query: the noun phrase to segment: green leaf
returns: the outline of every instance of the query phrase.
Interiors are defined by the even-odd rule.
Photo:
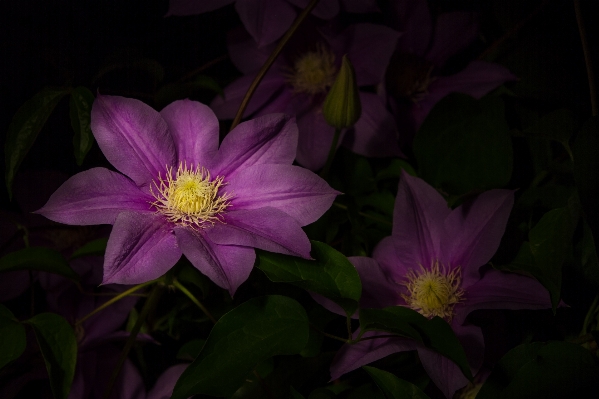
[[[63,317],[53,313],[41,313],[24,322],[32,326],[48,371],[50,379],[50,383],[55,399],[67,399],[74,376],[77,357],[77,342],[73,329]]]
[[[8,254],[0,258],[0,272],[20,270],[31,270],[44,271],[60,275],[76,281],[80,280],[78,274],[72,270],[68,263],[59,252],[49,248],[39,247],[28,247]]]
[[[368,383],[354,389],[348,394],[347,399],[366,399],[364,398],[373,399],[385,399],[384,395],[378,387],[374,384]]]
[[[5,145],[5,175],[6,185],[10,196],[12,199],[12,184],[17,171],[20,165],[35,141],[39,133],[50,115],[62,97],[68,93],[69,89],[62,88],[58,89],[48,88],[44,88],[21,106],[13,118],[8,129]]]
[[[412,166],[406,161],[402,159],[394,158],[387,167],[379,171],[376,175],[376,180],[379,181],[386,179],[398,179],[401,175],[401,171],[404,170],[412,176],[417,176],[416,172]]]
[[[362,332],[371,331],[384,331],[413,339],[432,349],[456,363],[467,378],[472,380],[472,375],[465,352],[449,324],[439,317],[428,319],[412,309],[400,306],[395,306],[382,309],[360,309],[360,325]]]
[[[71,255],[70,259],[73,259],[85,256],[101,256],[105,254],[108,238],[98,238],[100,239],[93,240],[85,244],[79,248]]]
[[[434,187],[441,187],[448,193],[458,195],[474,190],[483,190],[504,186],[511,178],[513,153],[509,129],[504,117],[504,105],[501,98],[491,96],[478,100],[463,94],[453,93],[439,101],[431,111],[415,137],[413,146],[419,169],[419,175]]]
[[[21,323],[17,320],[9,309],[0,304],[0,337],[2,337],[0,340],[0,369],[12,361],[20,357],[26,346],[26,339],[25,330]]]
[[[81,165],[85,157],[91,148],[94,140],[90,125],[92,105],[95,99],[93,93],[85,87],[79,86],[71,91],[70,104],[70,114],[71,124],[75,134],[73,138],[74,153],[77,164]]]
[[[400,379],[393,374],[392,373],[369,366],[363,366],[362,368],[369,374],[384,394],[386,399],[430,399],[427,395],[415,385],[407,381]]]
[[[193,361],[199,354],[205,344],[206,340],[202,339],[196,339],[191,341],[190,341],[185,344],[181,347],[177,353],[176,358],[182,360],[189,361]]]
[[[513,349],[504,356],[495,367],[477,395],[476,399],[497,399],[501,398],[520,399],[549,399],[595,397],[598,391],[597,386],[599,379],[599,368],[590,352],[577,345],[566,342],[551,342],[545,343],[535,342],[530,344],[523,344]]]
[[[556,141],[562,144],[570,155],[572,156],[569,145],[569,140],[574,130],[574,121],[572,112],[567,109],[559,109],[546,115],[545,115],[529,127],[523,130],[522,134],[526,136]]]
[[[356,311],[361,294],[361,281],[355,268],[344,255],[327,245],[317,241],[312,241],[312,247],[311,256],[316,260],[307,260],[296,257],[257,250],[257,267],[263,271],[272,282],[286,282],[327,297],[342,307],[349,316]]]
[[[171,399],[181,399],[200,393],[215,396],[230,396],[243,382],[245,378],[259,362],[275,355],[289,355],[299,353],[307,343],[309,332],[309,324],[305,310],[298,302],[288,297],[272,295],[252,299],[235,308],[220,318],[213,328],[199,355],[191,365],[186,369],[177,382]]]

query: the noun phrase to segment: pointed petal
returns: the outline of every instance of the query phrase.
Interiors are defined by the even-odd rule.
[[[148,185],[161,174],[165,175],[166,167],[174,164],[176,160],[176,152],[173,140],[168,130],[168,126],[159,113],[139,100],[115,96],[109,96],[99,95],[93,103],[91,114],[91,129],[103,153],[111,164],[115,166],[118,170],[129,177],[139,186]]]
[[[180,16],[195,15],[215,10],[224,6],[232,3],[237,0],[202,0],[200,1],[196,0],[169,0],[169,8],[165,17],[172,16]]]
[[[319,108],[315,107],[303,115],[298,117],[298,122],[299,136],[296,161],[301,165],[310,170],[315,171],[321,169],[325,165],[334,136],[334,128],[327,124]],[[339,143],[343,141],[344,131],[340,135]]]
[[[219,123],[213,111],[207,106],[196,101],[184,100],[180,100],[172,103],[163,109],[160,113],[168,125],[170,131],[175,143],[178,157],[178,162],[185,162],[189,165],[208,165],[218,150],[219,140]]]
[[[259,46],[267,45],[277,40],[286,32],[293,22],[296,16],[296,11],[291,5],[284,1],[280,0],[238,0],[235,5],[237,11],[242,22]]]
[[[253,248],[249,248],[237,246],[219,245],[213,242],[203,233],[196,232],[191,229],[183,227],[176,227],[174,230],[180,247],[187,258],[197,269],[209,278],[217,285],[228,290],[232,297],[237,289],[248,277],[253,267],[255,260],[255,252]]]
[[[108,241],[105,258],[103,284],[115,283],[120,284],[138,284],[158,278],[168,271],[181,257],[181,251],[178,246],[175,236],[162,216],[151,214],[142,214],[134,212],[122,212],[118,216]]]
[[[393,10],[399,24],[396,28],[403,33],[398,42],[398,48],[403,52],[412,53],[419,56],[423,56],[427,49],[432,38],[433,26],[427,1],[417,0],[405,0],[392,2]]]
[[[66,224],[79,225],[113,224],[119,213],[125,211],[152,212],[150,204],[154,199],[149,195],[143,192],[128,178],[120,174],[104,168],[94,168],[75,175],[68,180],[54,192],[44,207],[36,211],[51,220]]]
[[[147,395],[146,399],[169,399],[172,395],[174,387],[177,381],[183,372],[188,366],[188,364],[179,364],[170,367],[161,374],[158,378],[151,391]]]
[[[225,176],[226,180],[232,179],[237,171],[257,164],[291,164],[295,157],[298,133],[295,119],[282,114],[269,114],[241,123],[226,136],[221,144],[219,151],[210,170],[213,175]]]
[[[312,14],[317,17],[326,20],[332,19],[334,17],[340,12],[338,0],[322,0],[317,3],[315,8],[313,9]],[[306,8],[310,0],[286,0],[302,9]]]
[[[376,246],[373,251],[373,257],[379,264],[382,271],[390,280],[395,282],[400,288],[402,283],[406,280],[406,276],[409,271],[415,267],[410,258],[408,264],[404,264],[401,254],[397,252],[396,245],[396,241],[393,236],[389,236],[382,239]]]
[[[451,12],[442,14],[437,17],[434,36],[432,45],[425,58],[439,66],[443,66],[446,61],[452,56],[464,50],[476,40],[479,34],[478,14],[471,12]]]
[[[206,236],[213,242],[220,245],[232,245],[257,248],[272,252],[281,253],[311,259],[310,255],[311,245],[308,238],[295,219],[280,210],[273,208],[261,208],[259,209],[242,209],[225,212],[224,223],[217,223],[212,227],[205,230]]]
[[[401,298],[400,293],[404,290],[403,287],[389,280],[376,260],[366,257],[349,257],[350,262],[356,267],[362,283],[362,296],[360,300],[360,307],[371,308],[382,308],[390,306],[404,305],[405,301]]]
[[[502,237],[504,233],[509,216],[514,203],[514,198],[512,190],[491,190],[481,194],[470,203],[464,204],[453,210],[446,220],[445,225],[447,233],[446,238],[442,243],[443,260],[453,266],[462,266],[462,286],[466,288],[480,280],[479,268],[488,262],[498,249]]]
[[[340,193],[330,187],[326,181],[307,169],[291,165],[255,165],[238,172],[233,179],[229,180],[225,188],[227,192],[231,192],[235,197],[233,204],[236,209],[256,209],[266,207],[275,208],[292,216],[302,227],[315,221],[329,209],[336,196]]]
[[[343,144],[355,153],[368,157],[378,157],[403,156],[398,143],[398,135],[397,126],[393,116],[385,107],[381,98],[374,94],[370,93],[360,92],[360,98],[362,109],[362,113],[360,118],[354,126],[353,130],[346,134]]]
[[[244,28],[240,26],[232,30],[227,33],[227,45],[230,59],[237,69],[241,71],[245,75],[254,73],[259,70],[266,61],[274,48],[268,46],[260,48]],[[275,70],[280,62],[278,59],[271,68]]]
[[[452,398],[455,391],[467,385],[469,381],[463,374],[459,368],[454,362],[435,352],[422,346],[418,348],[419,356],[423,367],[431,379],[447,398]]]
[[[234,81],[224,89],[224,96],[218,96],[214,98],[210,105],[216,115],[220,119],[233,119],[237,112],[246,93],[256,74],[252,73],[244,76]],[[258,110],[273,98],[275,98],[283,88],[285,84],[285,79],[277,70],[270,70],[260,83],[253,95],[243,115],[244,119]]]

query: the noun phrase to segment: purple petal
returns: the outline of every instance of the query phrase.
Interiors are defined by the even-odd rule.
[[[376,0],[340,0],[345,10],[346,11],[352,13],[366,13],[378,11],[378,6],[377,8]]]
[[[421,346],[418,349],[418,353],[423,367],[431,379],[447,398],[452,398],[455,391],[467,385],[469,381],[464,375],[458,366],[452,361],[434,351]]]
[[[227,44],[230,60],[243,74],[252,74],[259,70],[266,61],[272,50],[270,46],[259,48],[247,31],[240,26],[238,29],[234,29],[228,32],[227,37]],[[279,58],[271,68],[273,69],[277,68],[277,63],[280,63]]]
[[[219,139],[219,123],[213,111],[207,106],[196,101],[184,100],[180,100],[172,103],[166,107],[161,111],[161,115],[167,123],[176,146],[178,158],[178,162],[185,162],[189,165],[207,165],[218,151]]]
[[[146,397],[146,399],[169,399],[171,396],[175,385],[177,381],[183,372],[188,366],[188,364],[177,364],[179,365],[172,366],[162,373],[159,377],[151,391],[150,391]]]
[[[315,171],[320,169],[325,165],[334,136],[334,128],[327,124],[319,107],[315,107],[303,115],[298,117],[297,123],[300,134],[298,142],[297,155],[296,159],[299,164],[310,170]],[[342,141],[345,131],[342,131],[339,141],[339,146]]]
[[[94,168],[75,175],[65,182],[50,198],[44,207],[36,211],[51,220],[67,224],[80,225],[113,224],[119,214],[124,211],[152,212],[150,204],[155,199],[140,190],[130,179],[120,174],[104,168]]]
[[[329,43],[339,58],[346,53],[355,70],[357,82],[359,86],[370,85],[376,85],[382,82],[390,59],[395,49],[400,34],[392,29],[379,25],[363,23],[358,23],[350,26],[339,35],[333,39],[329,39]]]
[[[129,296],[123,299],[103,310],[83,323],[84,337],[79,346],[91,347],[111,338],[110,334],[117,331],[126,321],[130,312],[137,302],[137,298]],[[77,305],[77,317],[78,319],[84,316],[107,301],[111,297],[97,297],[87,298],[80,295],[74,301]],[[119,292],[108,291],[114,294]]]
[[[185,227],[176,227],[174,231],[181,249],[190,262],[201,272],[209,278],[220,287],[228,290],[232,297],[237,289],[248,277],[253,267],[255,260],[255,252],[253,248],[239,247],[241,246],[220,245],[213,242],[202,232],[197,232]]]
[[[488,262],[498,249],[502,237],[514,202],[513,192],[509,190],[491,190],[481,194],[470,203],[464,204],[453,210],[446,220],[445,225],[447,233],[446,239],[442,241],[443,260],[453,267],[462,266],[462,286],[466,288],[480,280],[479,268]]]
[[[99,95],[93,103],[91,114],[91,129],[102,151],[110,163],[140,186],[149,184],[160,175],[165,176],[166,167],[174,164],[176,160],[176,152],[173,140],[168,130],[168,126],[159,113],[139,100],[115,96],[107,96]]]
[[[398,20],[399,25],[397,27],[402,33],[398,43],[398,49],[404,52],[415,54],[419,56],[424,56],[432,37],[433,27],[427,0],[404,0],[391,3],[394,8],[394,13]]]
[[[437,17],[435,28],[435,32],[432,45],[425,58],[439,66],[443,66],[446,61],[452,56],[464,50],[476,40],[479,34],[478,14],[471,12],[451,12],[442,14]]]
[[[311,259],[310,255],[311,245],[308,238],[297,221],[287,214],[275,208],[262,208],[258,209],[242,209],[225,212],[224,223],[217,223],[212,227],[205,230],[207,237],[213,242],[220,245],[232,245],[257,248],[273,252],[281,253]]]
[[[142,214],[134,212],[122,212],[117,218],[108,241],[105,258],[103,284],[115,283],[122,284],[138,284],[158,278],[168,271],[181,257],[181,251],[178,246],[175,236],[162,215]]]
[[[233,179],[236,172],[253,165],[266,164],[291,164],[295,158],[298,134],[295,119],[282,114],[273,114],[263,116],[241,123],[226,136],[221,144],[219,151],[210,170],[213,175],[225,176],[225,180]]]
[[[360,118],[356,123],[353,130],[346,134],[343,144],[355,153],[368,157],[378,157],[403,156],[398,143],[398,133],[396,124],[393,115],[387,111],[381,98],[375,94],[360,92],[360,99],[362,107],[362,114]]]
[[[456,318],[456,322],[463,321],[467,316],[471,312],[478,309],[508,309],[512,310],[525,309],[549,309],[552,307],[549,294],[546,288],[541,285],[536,279],[526,276],[513,273],[506,273],[493,269],[489,269],[484,274],[481,280],[466,289],[464,301],[455,307]]]
[[[398,338],[381,338],[379,339],[372,339],[366,340],[353,344],[347,344],[343,345],[336,355],[332,362],[330,369],[331,375],[331,380],[337,379],[343,375],[362,366],[398,352],[415,350],[420,345],[415,341]],[[386,334],[378,332],[368,332],[363,335],[363,338]]]
[[[292,216],[302,227],[315,221],[329,209],[336,196],[340,193],[332,189],[327,182],[309,170],[294,165],[255,165],[238,172],[233,179],[229,180],[225,190],[232,193],[235,198],[232,202],[235,209],[256,209],[266,207],[275,208]]]
[[[237,0],[169,0],[169,8],[165,17],[172,16],[180,16],[195,15],[215,10],[219,8],[223,7],[236,1]]]
[[[232,119],[234,118],[249,87],[255,77],[255,74],[249,74],[234,81],[224,89],[224,96],[216,96],[210,105],[219,119]],[[271,99],[275,97],[285,85],[285,79],[277,70],[270,70],[262,80],[253,95],[244,113],[244,117],[251,115]]]
[[[509,81],[513,81],[518,79],[507,69],[500,65],[482,61],[472,61],[465,69],[453,75],[439,78],[432,82],[429,88],[429,95],[412,107],[412,114],[418,129],[430,111],[436,103],[450,93],[455,92],[467,94],[479,99],[502,84]]]
[[[322,0],[317,3],[315,8],[313,9],[312,14],[317,17],[326,20],[332,19],[334,17],[340,12],[338,0]],[[289,2],[297,6],[302,9],[306,8],[310,0],[286,0]]]
[[[396,283],[390,281],[385,274],[376,260],[366,257],[349,257],[350,262],[356,267],[362,283],[362,296],[360,302],[360,307],[373,308],[382,308],[390,306],[402,305],[406,302],[401,298],[400,294],[404,289]]]
[[[396,249],[396,241],[393,236],[389,236],[382,239],[376,246],[373,251],[373,257],[379,264],[382,271],[390,280],[395,282],[400,288],[402,283],[406,280],[406,274],[415,267],[413,263],[405,264],[402,260],[402,258]]]
[[[245,27],[260,47],[261,46],[268,45],[281,37],[286,32],[293,22],[296,16],[295,9],[285,1],[281,0],[238,0],[235,6],[241,20]]]

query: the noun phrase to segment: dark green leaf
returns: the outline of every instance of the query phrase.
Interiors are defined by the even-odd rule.
[[[566,145],[569,151],[568,142],[574,130],[574,122],[572,112],[566,109],[559,109],[544,116],[529,127],[523,130],[522,133],[527,136],[556,141]]]
[[[369,383],[354,389],[348,394],[347,399],[386,399],[384,395],[378,387],[375,384]]]
[[[206,341],[202,339],[197,339],[188,342],[181,347],[178,352],[176,356],[177,359],[188,361],[192,361],[198,356]]]
[[[407,381],[400,379],[393,374],[392,373],[369,366],[363,366],[362,368],[369,374],[384,394],[386,399],[428,399],[430,398],[415,385]]]
[[[70,259],[74,259],[79,257],[88,256],[100,256],[104,255],[106,249],[108,238],[100,238],[99,239],[93,240],[85,244],[81,247],[74,251],[70,258]]]
[[[512,171],[512,146],[508,127],[504,117],[504,106],[501,98],[489,96],[478,101],[464,94],[450,94],[435,105],[415,137],[413,146],[419,169],[419,175],[433,186],[443,188],[447,193],[459,195],[474,190],[481,190],[505,186],[510,179]]]
[[[381,309],[360,309],[360,324],[362,332],[369,331],[384,331],[413,339],[434,350],[456,363],[467,378],[472,379],[470,368],[463,348],[449,324],[439,317],[428,319],[412,309],[400,306]]]
[[[337,398],[337,395],[333,392],[325,388],[318,388],[313,391],[312,391],[308,397],[308,399],[333,399]]]
[[[25,322],[33,327],[50,379],[50,383],[55,399],[66,399],[70,391],[74,375],[77,358],[77,342],[73,329],[65,319],[58,315],[53,313],[41,313],[28,320]]]
[[[25,330],[21,323],[17,320],[9,309],[0,304],[0,337],[2,337],[0,340],[0,370],[7,364],[20,357],[26,346],[26,339]]]
[[[85,157],[91,148],[94,140],[90,125],[92,105],[95,99],[93,93],[85,87],[79,86],[71,91],[70,104],[70,114],[71,124],[74,131],[73,143],[74,149],[74,154],[78,165],[82,164]]]
[[[312,241],[312,247],[311,256],[316,260],[306,260],[301,258],[257,250],[258,261],[256,266],[263,271],[272,282],[286,282],[327,297],[342,307],[349,316],[356,311],[361,294],[361,281],[355,268],[344,255],[327,245],[317,241]]]
[[[20,270],[33,270],[49,272],[63,276],[77,281],[79,277],[71,268],[68,263],[59,252],[49,248],[39,247],[29,247],[8,254],[0,258],[0,272]]]
[[[582,273],[585,280],[592,284],[597,288],[599,288],[599,261],[592,233],[586,221],[583,225],[583,235],[581,245],[581,263]]]
[[[294,389],[296,388],[291,387],[290,388],[290,399],[304,399],[306,398]]]
[[[200,393],[216,396],[229,396],[243,383],[244,379],[258,363],[274,355],[297,354],[304,348],[308,339],[309,322],[306,313],[300,304],[291,298],[273,295],[251,299],[221,317],[213,328],[202,350],[196,359],[185,371],[177,382],[172,397],[174,399],[181,399]]]
[[[378,181],[386,179],[398,179],[401,175],[401,171],[404,170],[412,176],[417,176],[416,172],[412,166],[406,161],[398,158],[392,160],[388,167],[379,171],[376,175],[376,180]]]
[[[5,175],[6,185],[10,196],[12,196],[12,184],[16,173],[20,165],[33,144],[48,118],[62,97],[68,93],[68,89],[60,89],[44,88],[21,106],[13,118],[8,129],[5,145]]]
[[[520,399],[550,399],[594,397],[598,394],[599,368],[590,353],[578,345],[566,342],[551,342],[545,343],[536,342],[529,344],[523,344],[511,350],[497,364],[478,394],[476,399],[497,399],[501,398]]]

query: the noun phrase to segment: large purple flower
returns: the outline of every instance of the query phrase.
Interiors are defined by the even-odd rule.
[[[347,54],[354,67],[358,86],[374,86],[383,82],[385,70],[400,34],[386,27],[372,24],[355,24],[338,34],[319,33],[316,39],[307,34],[300,37],[299,42],[287,48],[264,78],[251,100],[244,116],[266,114],[272,112],[283,112],[297,117],[300,134],[296,161],[309,169],[318,170],[324,166],[334,135],[334,128],[327,124],[322,114],[322,105],[329,88],[334,80],[343,55]],[[396,156],[401,155],[397,141],[397,131],[393,117],[386,109],[383,100],[373,92],[361,91],[362,115],[344,141],[351,150],[366,156]],[[217,97],[210,105],[221,120],[233,118],[250,84],[270,53],[270,48],[260,48],[246,35],[235,32],[229,37],[229,51],[232,62],[246,75],[231,83],[224,91],[224,97]]]
[[[170,0],[167,16],[178,16],[193,15],[211,11],[235,2],[236,9],[246,29],[260,46],[270,44],[282,36],[289,28],[297,16],[297,10],[295,6],[305,8],[311,0]],[[314,16],[326,20],[333,18],[339,13],[341,5],[347,12],[361,13],[377,11],[376,0],[320,0],[312,12]]]
[[[38,212],[52,220],[68,224],[114,224],[105,255],[103,283],[137,284],[160,277],[174,265],[183,254],[201,271],[217,284],[233,294],[241,283],[247,279],[255,259],[255,248],[309,258],[310,242],[301,227],[318,219],[329,208],[337,193],[325,181],[306,169],[291,165],[296,153],[297,129],[294,119],[279,114],[264,116],[241,124],[227,135],[219,147],[219,124],[212,111],[201,103],[185,100],[172,103],[159,113],[140,101],[121,97],[99,96],[94,103],[91,115],[92,132],[105,156],[121,174],[102,168],[95,168],[75,175],[62,185]]]
[[[466,93],[478,99],[505,82],[516,80],[515,76],[503,66],[483,61],[472,61],[464,68],[456,73],[447,74],[444,70],[445,64],[450,58],[466,49],[475,41],[479,34],[478,15],[472,12],[455,12],[443,13],[432,19],[427,0],[403,0],[392,2],[392,12],[397,21],[397,27],[402,33],[387,73],[387,91],[395,99],[393,103],[404,141],[409,141],[410,137],[420,126],[434,105],[441,99],[452,92]]]
[[[481,194],[473,201],[451,210],[442,196],[426,182],[403,172],[395,204],[392,235],[382,240],[374,250],[373,258],[359,257],[350,258],[362,279],[363,291],[361,307],[407,306],[428,317],[439,316],[448,321],[464,347],[474,374],[480,368],[483,358],[484,343],[480,328],[466,323],[467,314],[477,309],[542,309],[552,307],[547,289],[534,279],[522,275],[507,273],[483,266],[489,261],[499,246],[513,202],[513,193],[509,190],[492,190]],[[449,399],[457,389],[469,383],[455,363],[414,341],[400,338],[379,338],[344,346],[338,353],[331,367],[332,379],[358,367],[399,351],[417,350],[423,366],[431,378]],[[373,337],[379,333],[366,333]]]

